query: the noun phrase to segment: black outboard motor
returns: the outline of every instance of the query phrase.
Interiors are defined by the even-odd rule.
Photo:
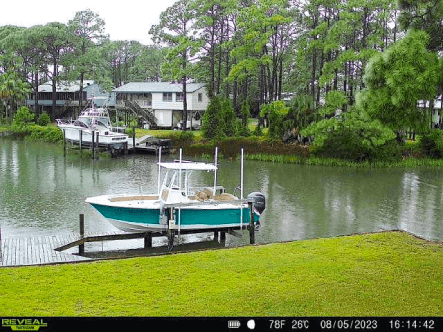
[[[253,206],[255,211],[260,215],[262,214],[262,213],[265,209],[265,195],[259,192],[252,192],[246,197],[249,198],[253,198],[254,200]]]

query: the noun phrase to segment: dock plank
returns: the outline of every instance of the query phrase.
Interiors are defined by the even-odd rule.
[[[73,239],[79,238],[74,234],[68,234],[66,235],[52,235],[17,238],[3,238],[1,244],[1,253],[0,266],[22,266],[61,263],[91,260],[91,258],[60,252],[53,249],[67,243]]]

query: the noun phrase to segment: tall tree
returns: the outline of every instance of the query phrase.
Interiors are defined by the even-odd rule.
[[[389,47],[385,52],[377,54],[370,60],[364,77],[366,86],[358,98],[358,106],[366,111],[372,117],[378,119],[387,125],[393,130],[400,130],[411,129],[422,130],[429,127],[426,114],[417,107],[419,100],[434,100],[437,90],[437,85],[440,79],[439,74],[439,62],[435,53],[429,52],[426,48],[429,42],[429,36],[423,31],[410,30],[405,37]]]
[[[43,56],[43,62],[40,69],[52,82],[52,98],[51,119],[55,118],[56,103],[57,93],[56,95],[57,86],[60,76],[59,70],[62,63],[62,57],[72,51],[72,45],[70,41],[69,34],[66,25],[56,22],[50,23],[44,26],[35,26],[29,29],[27,32],[30,38],[36,42],[35,46]]]
[[[24,101],[31,90],[28,83],[23,81],[23,80],[15,69],[14,67],[10,67],[6,72],[0,74],[0,97],[1,105],[5,112],[6,120],[11,119],[13,110],[17,107],[20,102]],[[1,61],[4,56],[0,56]],[[11,54],[8,58],[12,59]]]
[[[404,30],[411,28],[416,29],[420,29],[426,31],[429,36],[428,48],[432,51],[439,51],[443,50],[443,0],[430,0],[426,1],[420,0],[398,0],[398,3],[400,11],[399,20],[401,28]]]
[[[72,41],[74,45],[74,51],[70,60],[70,76],[80,80],[80,107],[82,107],[83,83],[86,75],[90,75],[96,73],[96,67],[102,63],[102,58],[98,54],[97,49],[103,42],[109,38],[105,33],[105,24],[104,20],[100,18],[98,14],[93,12],[89,9],[77,12],[72,20],[69,21],[68,28],[73,37]]]
[[[195,19],[195,13],[191,4],[192,0],[180,0],[160,14],[160,23],[151,27],[150,32],[155,43],[164,43],[168,48],[168,53],[162,67],[162,72],[165,76],[182,83],[183,101],[183,130],[186,130],[188,114],[187,105],[187,80],[192,77],[193,67],[192,62],[196,54],[200,48],[200,44],[195,35],[196,31],[194,27]]]

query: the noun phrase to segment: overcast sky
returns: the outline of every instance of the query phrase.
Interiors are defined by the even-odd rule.
[[[176,0],[123,0],[119,1],[99,0],[76,0],[72,1],[50,0],[38,1],[40,0],[8,0],[2,2],[0,12],[0,26],[9,25],[28,27],[35,25],[44,25],[50,22],[55,22],[68,23],[69,20],[73,19],[76,12],[89,9],[98,14],[105,22],[105,32],[110,35],[111,40],[135,40],[145,44],[150,44],[151,40],[148,34],[151,25],[159,23],[159,18],[161,13],[174,4]]]

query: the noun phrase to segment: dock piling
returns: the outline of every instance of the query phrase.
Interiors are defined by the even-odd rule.
[[[80,226],[80,237],[83,238],[84,238],[85,229],[84,226],[85,226],[84,221],[84,214],[80,214],[79,216]],[[84,253],[84,243],[80,244],[79,245],[79,255],[83,255]]]
[[[133,142],[133,152],[135,155],[136,147],[136,134],[135,127],[133,127],[133,138],[132,136]]]
[[[83,130],[79,130],[79,141],[80,153],[80,157],[82,157],[82,148],[83,142],[82,138]]]
[[[250,211],[250,224],[249,228],[250,240],[250,244],[255,244],[255,230],[254,219],[253,202],[249,202],[248,204]]]
[[[95,152],[95,131],[92,131],[92,159],[96,158],[95,157],[95,154],[94,156]]]
[[[151,232],[147,232],[144,237],[144,247],[145,249],[152,248],[152,234]]]
[[[62,130],[63,134],[63,146],[64,156],[66,156],[66,140],[65,133],[65,129]]]

